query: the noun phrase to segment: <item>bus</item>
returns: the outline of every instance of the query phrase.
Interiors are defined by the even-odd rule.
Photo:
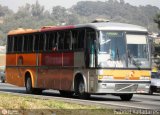
[[[62,96],[70,96],[74,95],[80,98],[87,98],[95,94],[112,94],[120,97],[120,99],[128,101],[132,99],[134,93],[148,93],[151,80],[151,51],[147,29],[143,27],[131,24],[107,22],[97,22],[93,23],[82,24],[63,26],[47,26],[36,30],[19,28],[20,29],[9,31],[7,39],[6,68],[6,79],[8,83],[22,87],[26,87],[26,93],[41,93],[43,90],[48,89],[58,90]]]

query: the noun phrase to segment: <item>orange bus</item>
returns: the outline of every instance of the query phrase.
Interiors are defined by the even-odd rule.
[[[38,30],[24,29],[13,30],[8,33],[7,45],[6,64],[6,76],[7,82],[19,86],[26,86],[26,93],[39,93],[46,89],[50,89],[59,90],[61,95],[67,96],[76,95],[81,98],[86,98],[90,96],[90,94],[113,94],[119,96],[123,100],[130,100],[134,93],[148,93],[149,89],[150,82],[151,58],[151,54],[148,35],[147,29],[139,26],[128,24],[121,23],[103,22],[94,22],[96,23],[81,24],[77,25],[63,26],[58,26],[44,27]]]

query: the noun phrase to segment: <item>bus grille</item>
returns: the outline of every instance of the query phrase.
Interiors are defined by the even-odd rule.
[[[138,86],[138,84],[116,84],[115,87],[115,91],[118,92],[135,92],[137,90]]]

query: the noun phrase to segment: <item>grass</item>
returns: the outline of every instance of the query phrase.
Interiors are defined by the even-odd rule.
[[[60,114],[67,115],[98,115],[96,114],[103,115],[113,115],[114,113],[114,111],[110,109],[105,109],[101,107],[97,106],[82,105],[73,103],[66,102],[54,100],[52,99],[43,99],[35,98],[31,96],[19,96],[11,94],[0,94],[0,110],[10,110],[12,112],[18,112],[19,115],[19,112],[24,114],[25,112],[29,113],[30,112],[33,114],[41,114],[41,115],[45,114],[62,115]],[[1,111],[0,112],[1,115]],[[16,111],[13,111],[14,110]]]

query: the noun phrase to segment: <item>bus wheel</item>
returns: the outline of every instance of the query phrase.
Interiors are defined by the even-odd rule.
[[[66,97],[72,97],[73,96],[73,92],[61,90],[59,91],[61,96]]]
[[[33,93],[32,82],[30,77],[27,77],[25,85],[26,89],[26,93],[31,94]]]
[[[89,95],[91,94],[85,93],[85,87],[84,82],[85,81],[81,80],[78,82],[78,86],[77,89],[78,87],[77,91],[78,97],[82,99],[87,99],[91,96]]]
[[[33,90],[34,95],[35,94],[42,94],[42,91],[45,89],[35,88]]]
[[[130,101],[132,99],[133,95],[134,94],[124,94],[120,95],[121,100],[124,101]]]
[[[150,95],[153,95],[153,92],[152,87],[150,87],[149,92]]]

